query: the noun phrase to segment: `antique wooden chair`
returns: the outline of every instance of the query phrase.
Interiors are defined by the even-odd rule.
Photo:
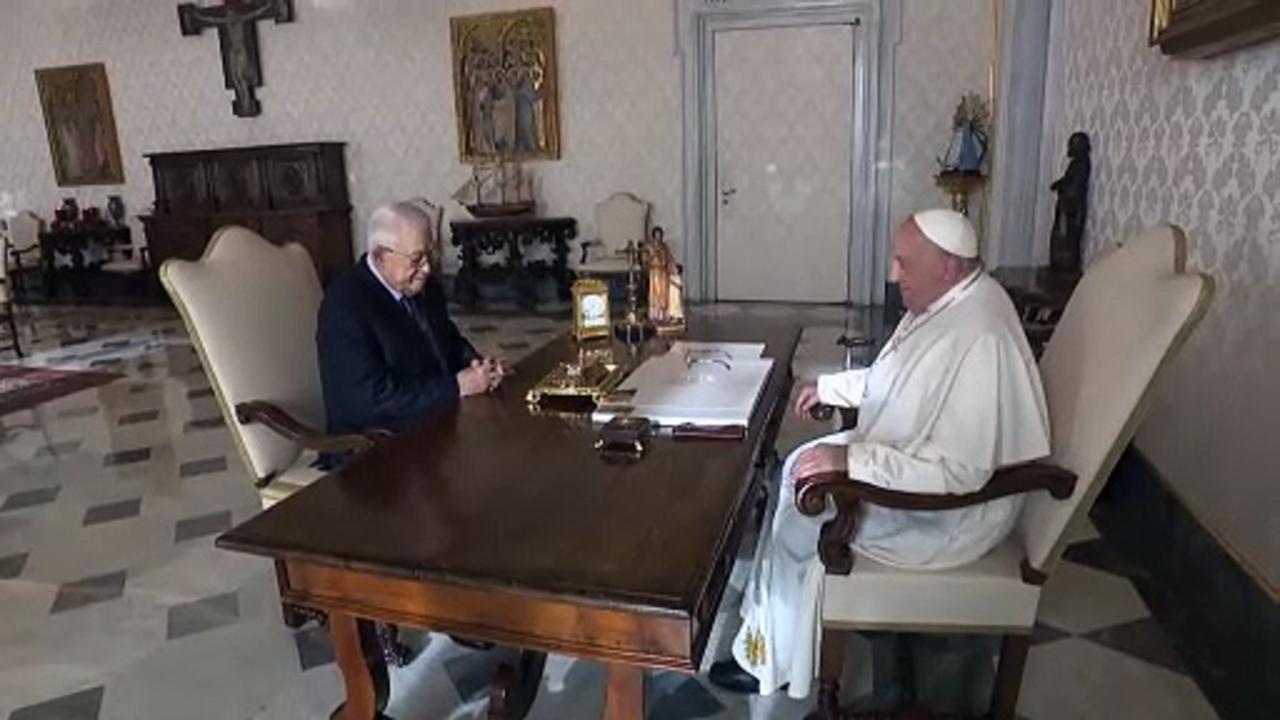
[[[2,260],[7,266],[6,274],[13,301],[20,303],[25,302],[29,290],[26,284],[29,279],[29,271],[38,271],[42,263],[39,235],[45,228],[45,221],[32,211],[22,211],[8,221],[9,241]]]
[[[803,513],[819,515],[831,500],[839,514],[823,526],[819,550],[827,571],[822,602],[823,638],[818,718],[842,717],[836,700],[847,631],[866,630],[953,634],[988,634],[1004,636],[990,713],[999,720],[1014,719],[1021,678],[1043,585],[1064,550],[1066,529],[1085,518],[1104,483],[1144,416],[1154,384],[1183,346],[1211,303],[1212,278],[1185,270],[1186,237],[1177,227],[1161,226],[1149,230],[1097,262],[1080,281],[1040,362],[1051,422],[1052,452],[1047,461],[999,470],[981,491],[966,495],[927,495],[892,491],[839,476],[819,477],[797,489],[796,502]],[[859,502],[922,512],[960,507],[1012,494],[1026,494],[1017,531],[988,555],[969,565],[947,571],[914,571],[891,568],[860,557],[855,565],[850,546]]]
[[[575,269],[579,275],[593,276],[625,274],[628,270],[628,259],[621,254],[629,241],[639,244],[648,238],[651,209],[650,204],[627,192],[618,192],[595,205],[596,238],[583,240],[581,244],[582,252]]]
[[[8,264],[6,260],[10,243],[8,224],[4,218],[0,218],[0,253],[4,253],[0,258],[0,321],[4,324],[8,335],[0,338],[0,351],[12,350],[20,359],[23,355],[16,320],[11,282],[8,272]]]

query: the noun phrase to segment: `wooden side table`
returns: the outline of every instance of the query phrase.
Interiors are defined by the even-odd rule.
[[[556,281],[558,297],[562,300],[570,299],[571,276],[568,267],[569,242],[577,236],[577,222],[573,217],[516,217],[451,221],[452,245],[460,248],[462,263],[455,282],[455,297],[464,307],[473,308],[478,304],[480,283],[492,279],[503,281],[514,287],[521,307],[531,310],[537,306],[535,279],[550,276]],[[549,261],[528,261],[525,257],[528,248],[536,243],[550,246],[553,258]],[[505,262],[486,265],[480,262],[485,255],[497,255],[505,250]]]

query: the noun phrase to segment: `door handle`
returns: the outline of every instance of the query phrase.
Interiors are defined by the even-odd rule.
[[[727,206],[729,203],[732,196],[736,194],[737,190],[736,187],[732,187],[721,191],[722,201],[722,205]]]

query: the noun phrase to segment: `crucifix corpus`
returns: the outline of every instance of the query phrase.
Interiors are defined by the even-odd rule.
[[[222,6],[203,6],[188,2],[177,6],[182,36],[200,35],[205,28],[216,28],[218,33],[225,87],[234,92],[233,115],[240,117],[253,117],[261,114],[261,106],[254,91],[263,84],[258,44],[257,21],[272,19],[278,24],[294,21],[293,0],[226,0]]]

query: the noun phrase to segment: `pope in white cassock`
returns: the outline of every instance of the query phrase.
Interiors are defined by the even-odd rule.
[[[788,684],[791,697],[806,698],[815,677],[820,634],[820,601],[824,570],[816,552],[821,525],[834,511],[821,518],[804,517],[794,505],[796,481],[828,472],[846,472],[850,477],[892,489],[920,493],[957,494],[979,490],[997,468],[1046,456],[1050,450],[1048,416],[1038,369],[1009,297],[979,266],[976,233],[966,217],[949,209],[918,212],[901,226],[893,242],[891,278],[898,282],[907,312],[871,366],[823,376],[800,389],[795,410],[804,417],[816,403],[859,408],[857,427],[804,444],[788,457],[782,469],[780,492],[771,495],[772,527],[759,543],[741,608],[742,625],[733,642],[733,659],[714,664],[710,679],[731,690],[771,694]],[[938,512],[915,512],[863,505],[852,545],[854,552],[884,564],[919,569],[944,569],[970,563],[997,546],[1014,527],[1021,503],[1018,497],[1005,497],[974,507]]]

